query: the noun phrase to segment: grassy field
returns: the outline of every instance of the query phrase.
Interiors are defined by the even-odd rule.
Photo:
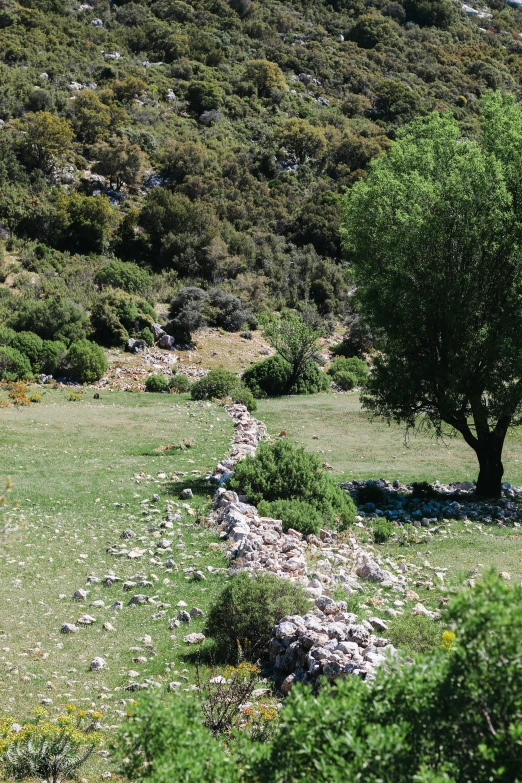
[[[134,682],[166,685],[175,679],[190,687],[195,669],[186,656],[188,649],[182,636],[203,629],[204,618],[170,631],[168,621],[179,614],[178,601],[206,610],[212,596],[221,588],[226,577],[219,569],[226,566],[217,537],[198,517],[198,511],[207,509],[209,500],[204,474],[227,452],[233,432],[231,420],[221,407],[168,396],[103,392],[97,402],[87,390],[81,403],[68,401],[68,392],[49,390],[40,403],[24,408],[0,409],[0,477],[11,477],[24,519],[19,530],[3,541],[0,549],[2,581],[0,605],[0,709],[22,720],[42,699],[51,699],[50,712],[60,711],[66,703],[103,711],[103,726],[118,725],[133,694],[124,688]],[[85,585],[88,576],[102,578],[112,570],[123,580],[145,578],[150,585],[123,591],[122,583]],[[74,622],[88,612],[97,622],[69,636],[59,633],[63,622]],[[144,555],[136,560],[110,555],[105,550],[113,545],[144,548]],[[157,530],[167,501],[183,518],[170,530]],[[156,598],[156,605],[126,606],[132,595],[141,593]],[[88,668],[94,656],[104,657],[107,667],[92,673]],[[193,487],[194,498],[183,506],[178,494],[183,487]],[[183,571],[193,566],[205,573],[206,581],[196,581]],[[87,601],[77,604],[71,597],[77,588],[88,588]],[[172,540],[172,551],[157,553],[159,537]],[[121,540],[124,529],[134,530],[136,538]],[[185,441],[192,441],[192,447],[163,449]],[[109,608],[114,601],[123,601],[123,609],[115,612]],[[104,631],[101,626],[108,620],[116,630]],[[89,607],[95,600],[102,600],[106,607]],[[173,568],[164,568],[168,557],[176,561]],[[146,503],[157,492],[161,500]],[[154,619],[154,614],[164,611],[160,619]]]
[[[260,400],[256,415],[266,423],[271,434],[278,434],[283,429],[292,440],[319,454],[323,460],[332,466],[334,476],[340,480],[385,478],[391,480],[398,479],[403,482],[439,480],[443,482],[477,480],[478,466],[473,452],[460,437],[439,441],[426,433],[411,435],[406,444],[404,428],[377,420],[369,421],[367,414],[362,410],[356,394],[324,394],[319,395]],[[504,451],[505,480],[517,485],[522,485],[522,429],[518,428],[509,434]]]
[[[289,438],[315,452],[333,468],[333,474],[337,480],[384,478],[406,482],[438,479],[443,482],[476,480],[477,468],[474,454],[460,438],[452,438],[443,443],[425,434],[413,435],[405,445],[404,429],[378,421],[371,422],[361,408],[357,394],[327,394],[306,397],[290,397],[260,401],[256,415],[267,424],[269,432],[275,435],[284,430]],[[433,578],[434,569],[447,568],[446,585],[456,584],[462,577],[477,576],[489,567],[510,574],[512,580],[522,581],[522,529],[504,528],[452,521],[445,525],[445,533],[423,541],[422,535],[415,538],[407,546],[389,542],[376,548],[379,552],[422,568],[420,583]],[[517,485],[522,484],[522,431],[518,429],[510,432],[504,451],[505,479]],[[436,590],[418,589],[421,600],[428,606],[436,609],[443,584],[435,578]],[[426,560],[433,569],[421,567]],[[367,538],[365,531],[358,530],[358,535]]]

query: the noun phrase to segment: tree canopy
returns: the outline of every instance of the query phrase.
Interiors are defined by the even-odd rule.
[[[358,182],[345,199],[344,234],[346,248],[352,254],[358,302],[377,338],[379,349],[363,403],[369,410],[412,427],[420,416],[440,433],[445,423],[459,432],[476,452],[480,466],[477,493],[488,496],[499,496],[503,471],[501,456],[506,431],[517,420],[522,408],[522,278],[520,173],[522,157],[522,114],[512,98],[495,95],[484,100],[482,129],[477,141],[463,136],[456,121],[448,114],[435,113],[406,127],[392,145],[388,155],[373,162],[367,180]]]

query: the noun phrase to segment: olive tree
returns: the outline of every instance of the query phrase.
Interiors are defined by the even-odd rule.
[[[498,498],[503,474],[502,451],[508,428],[520,422],[522,407],[522,247],[522,114],[512,98],[493,95],[484,101],[480,135],[476,141],[463,137],[455,120],[448,115],[435,113],[401,130],[388,155],[373,162],[367,180],[360,180],[345,198],[344,239],[347,250],[351,253],[360,308],[376,338],[378,350],[363,403],[371,412],[413,427],[420,417],[441,434],[446,425],[460,433],[479,458],[478,495]]]

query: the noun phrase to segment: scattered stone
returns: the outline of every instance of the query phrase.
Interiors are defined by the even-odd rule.
[[[72,633],[76,633],[80,630],[79,629],[75,624],[69,623],[64,623],[61,627],[61,633],[67,634]]]
[[[181,495],[180,495],[182,499],[189,499],[193,498],[193,494],[192,489],[188,488],[186,488],[181,491]]]
[[[95,670],[100,670],[106,667],[106,662],[102,657],[96,656],[91,662],[90,666],[90,670],[97,671]]]
[[[191,645],[196,644],[200,644],[204,642],[206,637],[203,633],[193,633],[184,637],[184,642]]]
[[[87,596],[87,591],[83,589],[79,589],[74,592],[73,596],[73,600],[76,601],[85,601]]]

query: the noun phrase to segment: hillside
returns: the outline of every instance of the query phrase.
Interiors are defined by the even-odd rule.
[[[89,312],[100,302],[101,279],[95,274],[110,256],[136,263],[148,273],[131,282],[112,277],[109,283],[154,304],[168,301],[182,284],[219,285],[237,294],[257,311],[310,301],[325,315],[345,315],[349,264],[340,247],[341,193],[363,174],[371,159],[385,150],[401,125],[436,108],[454,113],[467,136],[475,133],[482,94],[495,88],[518,93],[522,61],[522,10],[497,0],[474,15],[449,0],[297,2],[293,3],[209,0],[188,4],[178,0],[80,4],[71,0],[2,0],[0,55],[0,226],[9,251],[2,262],[2,277],[8,282],[0,300],[0,315],[4,320],[23,305],[7,291],[22,293],[24,299],[63,296]],[[98,328],[97,341],[108,343]]]

